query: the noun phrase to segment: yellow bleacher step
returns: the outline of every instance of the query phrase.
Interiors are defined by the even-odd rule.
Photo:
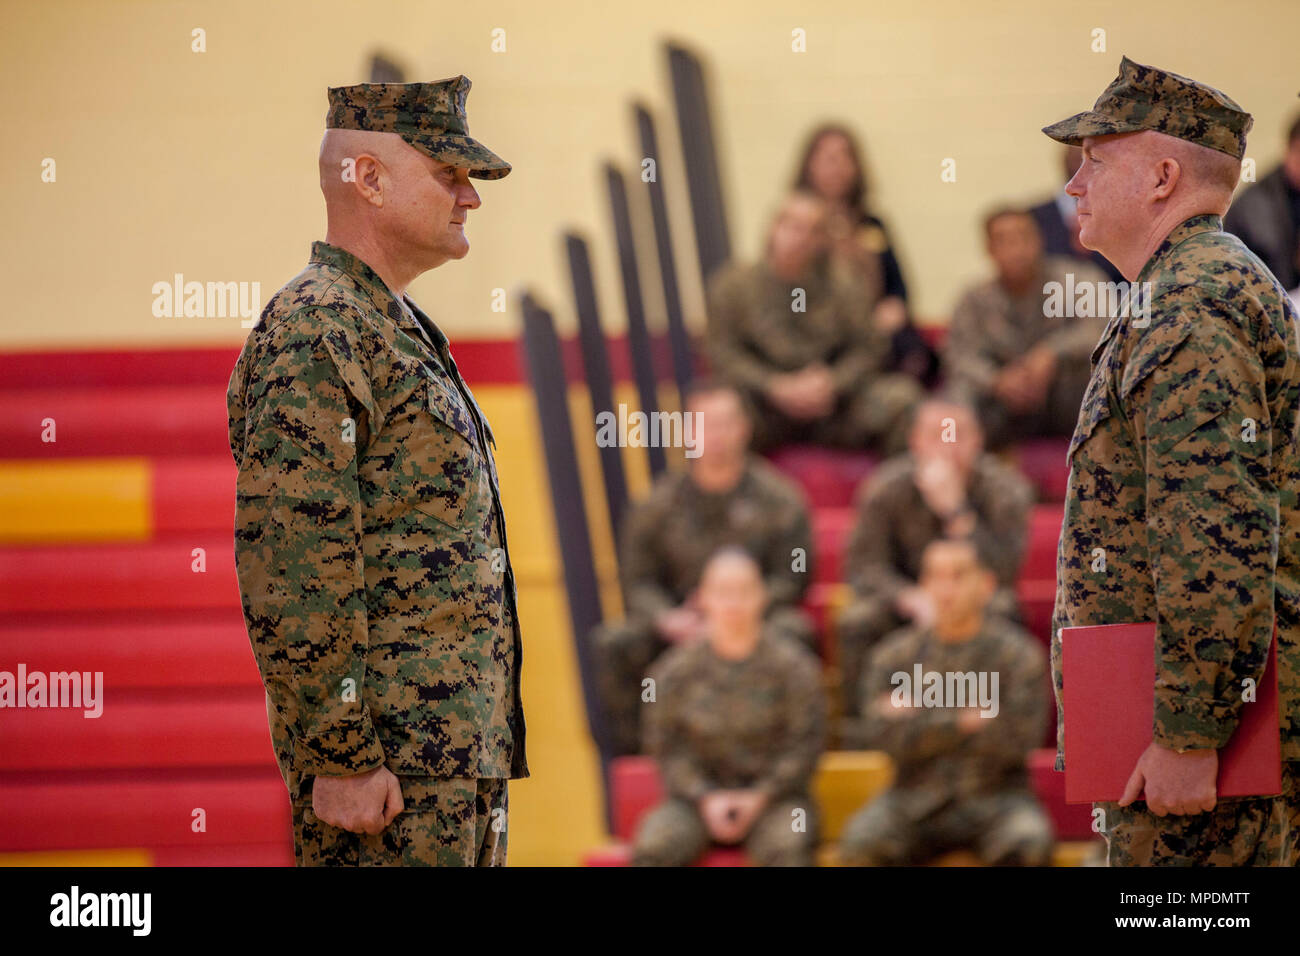
[[[147,540],[151,532],[150,467],[144,458],[122,458],[118,459],[11,460],[0,463],[0,544],[35,544],[71,541]]]

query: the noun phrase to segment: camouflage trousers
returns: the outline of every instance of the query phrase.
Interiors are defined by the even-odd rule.
[[[671,646],[657,635],[651,622],[640,618],[627,621],[601,625],[592,634],[597,655],[600,690],[615,752],[619,755],[641,753],[642,682],[653,662]],[[815,630],[807,615],[796,607],[777,607],[768,612],[767,621],[776,632],[817,652]]]
[[[998,450],[1027,438],[1046,437],[1070,437],[1075,430],[1082,402],[1091,374],[1091,364],[1088,356],[1061,361],[1055,378],[1048,390],[1044,404],[1026,413],[1013,413],[1002,404],[1000,400],[990,393],[985,393],[977,397],[974,402],[977,415],[985,431],[986,445],[990,450]]]
[[[918,795],[897,789],[888,791],[866,805],[849,820],[841,836],[840,853],[845,864],[865,866],[920,865],[945,852],[961,849],[972,850],[985,865],[1039,866],[1049,864],[1054,843],[1053,825],[1030,791],[1011,791],[948,801],[929,813],[917,815],[913,810]]]
[[[1297,778],[1300,764],[1283,762],[1283,795],[1276,797],[1225,798],[1218,801],[1212,811],[1188,815],[1156,817],[1142,800],[1124,807],[1108,802],[1095,803],[1093,808],[1102,810],[1102,830],[1107,842],[1107,866],[1300,866],[1300,796]]]
[[[504,866],[506,861],[507,779],[438,779],[399,777],[405,808],[379,835],[359,834],[322,823],[309,803],[296,802],[292,809],[296,865],[303,866]]]
[[[763,810],[747,835],[740,843],[749,859],[755,866],[811,866],[815,864],[816,831],[813,802],[807,795],[778,799]],[[696,807],[687,800],[671,798],[648,813],[641,822],[633,842],[633,866],[688,866],[699,860],[712,844],[704,823]],[[807,826],[796,828],[795,819],[803,819]]]
[[[835,409],[825,418],[813,421],[793,420],[777,409],[760,393],[746,391],[745,395],[754,411],[755,419],[751,444],[755,451],[763,452],[782,445],[797,443],[851,449],[870,449],[887,456],[906,450],[911,411],[923,397],[923,391],[916,379],[907,374],[890,373],[876,376],[867,384],[840,399]]]

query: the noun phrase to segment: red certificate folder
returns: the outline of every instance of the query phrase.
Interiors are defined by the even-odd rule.
[[[1141,754],[1152,741],[1155,665],[1155,623],[1145,623],[1061,628],[1062,648],[1066,803],[1118,801]],[[1220,754],[1217,794],[1221,797],[1271,795],[1281,792],[1281,775],[1275,630],[1264,675],[1253,702],[1242,704],[1239,725]]]

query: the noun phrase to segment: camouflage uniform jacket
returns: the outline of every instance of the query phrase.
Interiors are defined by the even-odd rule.
[[[771,798],[809,793],[811,778],[824,743],[826,713],[817,658],[797,644],[766,631],[749,657],[735,662],[716,656],[706,638],[672,648],[657,661],[654,670],[656,700],[643,704],[647,751],[657,759],[667,794],[694,802],[713,789],[755,788]]]
[[[723,545],[741,545],[761,564],[772,608],[798,604],[811,577],[811,533],[808,512],[800,491],[766,462],[751,457],[736,487],[725,493],[711,493],[698,488],[687,471],[667,473],[658,480],[648,496],[630,511],[622,537],[620,566],[627,617],[652,619],[661,612],[679,606],[696,587],[708,558]],[[804,549],[804,570],[795,570],[795,549]]]
[[[953,387],[968,403],[991,391],[997,372],[1039,345],[1050,348],[1062,361],[1077,357],[1082,363],[1105,328],[1107,315],[1096,311],[1090,316],[1046,315],[1047,296],[1043,289],[1049,281],[1065,285],[1067,275],[1072,273],[1075,288],[1109,282],[1105,274],[1091,264],[1066,257],[1045,256],[1038,275],[1028,293],[1013,298],[996,278],[971,288],[955,307],[944,349],[945,372]],[[1075,308],[1076,300],[1066,297],[1061,304],[1063,310]]]
[[[243,347],[228,389],[230,443],[238,470],[235,536],[237,573],[249,638],[267,690],[272,735],[290,794],[300,799],[311,775],[353,775],[383,764],[396,774],[440,778],[495,778],[527,776],[519,680],[521,644],[490,430],[449,354],[446,338],[415,305],[395,298],[372,268],[342,249],[317,241],[308,267],[271,299]]]
[[[1237,238],[1223,232],[1220,217],[1200,214],[1172,230],[1137,276],[1145,306],[1113,317],[1092,354],[1093,371],[1069,450],[1070,476],[1057,564],[1057,591],[1053,622],[1052,663],[1058,702],[1058,769],[1064,768],[1059,628],[1153,620],[1156,624],[1153,739],[1167,749],[1221,748],[1238,726],[1244,679],[1261,679],[1277,614],[1282,759],[1300,760],[1300,511],[1297,507],[1300,455],[1297,439],[1297,404],[1300,399],[1300,352],[1296,312],[1276,280]]]
[[[1047,660],[1041,644],[1017,627],[1001,619],[987,616],[978,634],[958,644],[941,642],[931,630],[911,627],[895,632],[874,649],[861,686],[863,744],[889,752],[897,771],[894,788],[908,793],[907,809],[916,819],[954,800],[1025,789],[1029,785],[1025,758],[1042,740],[1048,715]],[[987,690],[992,691],[991,675],[997,672],[997,716],[981,718],[980,730],[964,732],[957,723],[961,712],[956,706],[927,706],[898,708],[898,715],[883,716],[876,710],[881,698],[910,688],[915,682],[915,666],[925,673],[951,674],[988,674]],[[964,707],[981,707],[977,696],[965,698]],[[894,674],[906,673],[910,685],[895,682]],[[968,681],[967,694],[975,692]]]
[[[773,375],[800,370],[814,363],[824,363],[830,371],[836,393],[842,397],[859,391],[882,371],[889,347],[874,330],[869,312],[872,304],[863,294],[860,286],[826,263],[812,268],[798,281],[781,280],[762,262],[750,265],[732,264],[721,269],[709,283],[707,337],[709,360],[715,376],[749,392],[762,392]],[[794,311],[794,291],[803,289],[805,312]]]
[[[943,536],[943,522],[926,503],[915,482],[916,461],[910,453],[887,459],[863,484],[857,498],[855,523],[845,552],[846,576],[858,595],[882,599],[891,605],[901,590],[917,584],[925,546]],[[1014,587],[1024,554],[1029,515],[1036,496],[1031,484],[1015,469],[987,452],[975,460],[967,491],[967,503],[974,513],[977,527],[984,530],[997,550],[993,566],[1002,590],[995,611],[1012,615],[1016,609]]]

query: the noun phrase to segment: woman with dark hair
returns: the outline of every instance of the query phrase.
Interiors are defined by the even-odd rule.
[[[913,323],[908,312],[906,284],[883,222],[868,211],[866,175],[857,139],[845,126],[831,123],[817,127],[807,139],[794,187],[810,190],[823,198],[832,209],[830,222],[835,260],[861,282],[864,295],[877,298],[872,317],[877,330],[890,341],[889,370],[909,373],[927,386],[933,385],[939,368],[938,358]]]

